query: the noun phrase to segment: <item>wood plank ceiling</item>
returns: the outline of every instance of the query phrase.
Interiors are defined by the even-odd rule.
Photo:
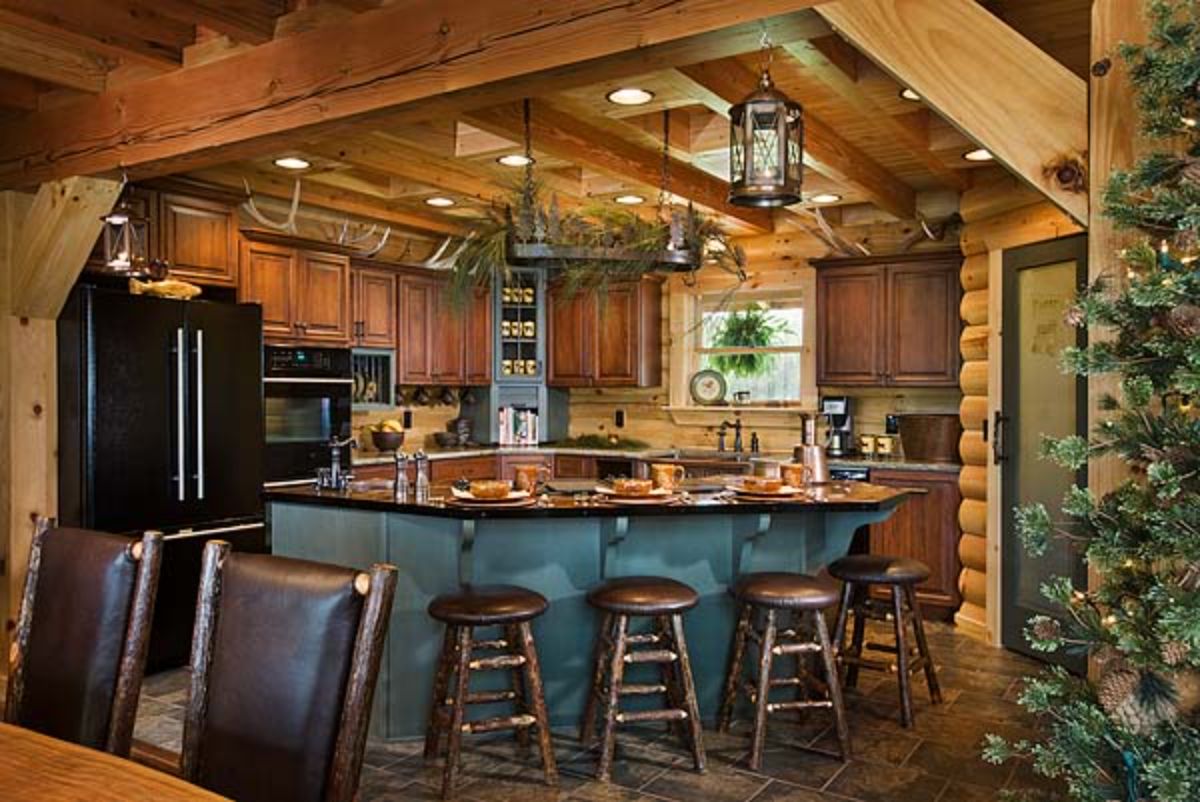
[[[719,215],[732,232],[749,236],[796,225],[796,209],[773,214],[726,204],[728,106],[752,89],[762,57],[755,51],[697,61],[692,58],[646,73],[594,80],[585,71],[534,100],[532,133],[537,175],[565,208],[612,202],[621,194],[644,197],[640,211],[651,215],[661,178],[663,113],[670,113],[670,176],[673,195]],[[138,81],[217,60],[279,38],[375,11],[389,0],[0,0],[0,127],[92,94],[119,88],[136,91]],[[490,205],[505,202],[523,170],[498,164],[497,157],[522,152],[520,102],[487,103],[483,106],[445,116],[406,113],[341,130],[336,136],[306,137],[252,158],[194,170],[190,177],[240,191],[244,180],[259,194],[286,201],[299,175],[304,204],[433,236],[462,232]],[[975,145],[920,102],[903,99],[899,85],[829,29],[814,12],[802,12],[772,55],[771,70],[778,86],[805,107],[807,130],[805,196],[837,196],[821,208],[831,223],[878,223],[930,214],[930,197],[956,195],[979,174],[994,174],[999,168],[962,159]],[[983,5],[1079,75],[1087,72],[1090,0],[979,0]],[[611,90],[634,85],[654,94],[645,106],[619,106],[605,99]],[[300,156],[312,166],[294,173],[274,165],[275,157]],[[449,198],[454,205],[437,209],[426,202],[435,197]]]

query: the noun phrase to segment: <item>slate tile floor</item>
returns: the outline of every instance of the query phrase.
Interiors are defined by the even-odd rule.
[[[932,706],[922,683],[915,694],[916,724],[910,731],[900,727],[894,677],[865,672],[858,688],[847,697],[855,757],[846,764],[817,750],[831,752],[835,744],[828,716],[815,711],[802,718],[773,718],[762,772],[752,772],[744,765],[748,747],[744,723],[729,735],[706,731],[709,773],[697,776],[675,738],[656,728],[621,730],[611,785],[592,781],[595,753],[581,749],[573,731],[555,731],[555,742],[562,779],[558,790],[544,787],[536,750],[524,754],[510,738],[467,739],[458,802],[954,802],[975,802],[1006,797],[1042,801],[1062,798],[1063,794],[1023,765],[993,767],[979,759],[979,744],[989,731],[1015,738],[1030,735],[1032,722],[1015,701],[1023,675],[1036,672],[1038,665],[1020,656],[986,646],[943,625],[931,625],[930,639],[946,699],[942,706]],[[439,799],[440,764],[425,764],[417,742],[391,743],[373,742],[368,746],[359,797],[362,802],[403,802]],[[183,670],[153,676],[146,681],[135,737],[171,749],[179,749],[187,677]]]

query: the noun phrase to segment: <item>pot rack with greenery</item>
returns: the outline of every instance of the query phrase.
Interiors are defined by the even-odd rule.
[[[524,142],[526,162],[524,178],[507,205],[490,208],[487,219],[476,225],[458,252],[451,273],[451,296],[458,304],[466,301],[474,287],[490,285],[496,277],[505,278],[513,266],[534,266],[555,271],[569,294],[583,290],[602,290],[611,282],[637,279],[648,273],[681,272],[691,284],[698,270],[711,265],[734,276],[738,286],[745,280],[745,254],[715,222],[688,204],[686,208],[671,207],[669,189],[669,113],[663,112],[664,138],[661,182],[657,216],[648,220],[630,210],[594,205],[563,214],[555,197],[544,203],[539,183],[535,180],[530,121],[531,105],[527,98],[524,103]]]

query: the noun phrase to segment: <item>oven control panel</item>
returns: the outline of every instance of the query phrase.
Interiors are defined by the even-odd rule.
[[[269,377],[328,377],[341,378],[350,376],[350,350],[344,349],[289,347],[279,347],[267,346],[264,350],[265,373]]]

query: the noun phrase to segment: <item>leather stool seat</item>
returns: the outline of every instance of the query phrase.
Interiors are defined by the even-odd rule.
[[[467,586],[460,591],[436,596],[428,606],[428,614],[443,623],[466,626],[484,626],[515,623],[531,620],[545,612],[549,602],[539,593],[522,587],[505,585]]]
[[[699,597],[695,590],[683,583],[664,577],[623,577],[609,580],[591,590],[587,597],[589,604],[604,611],[625,615],[646,616],[671,615],[689,610],[696,606]]]
[[[837,604],[840,590],[834,585],[803,574],[782,572],[762,572],[744,575],[731,590],[738,600],[758,606],[795,610],[824,609]]]
[[[918,584],[928,579],[931,574],[930,568],[918,560],[894,556],[870,554],[844,556],[829,565],[829,573],[836,578],[846,582],[874,584]]]

